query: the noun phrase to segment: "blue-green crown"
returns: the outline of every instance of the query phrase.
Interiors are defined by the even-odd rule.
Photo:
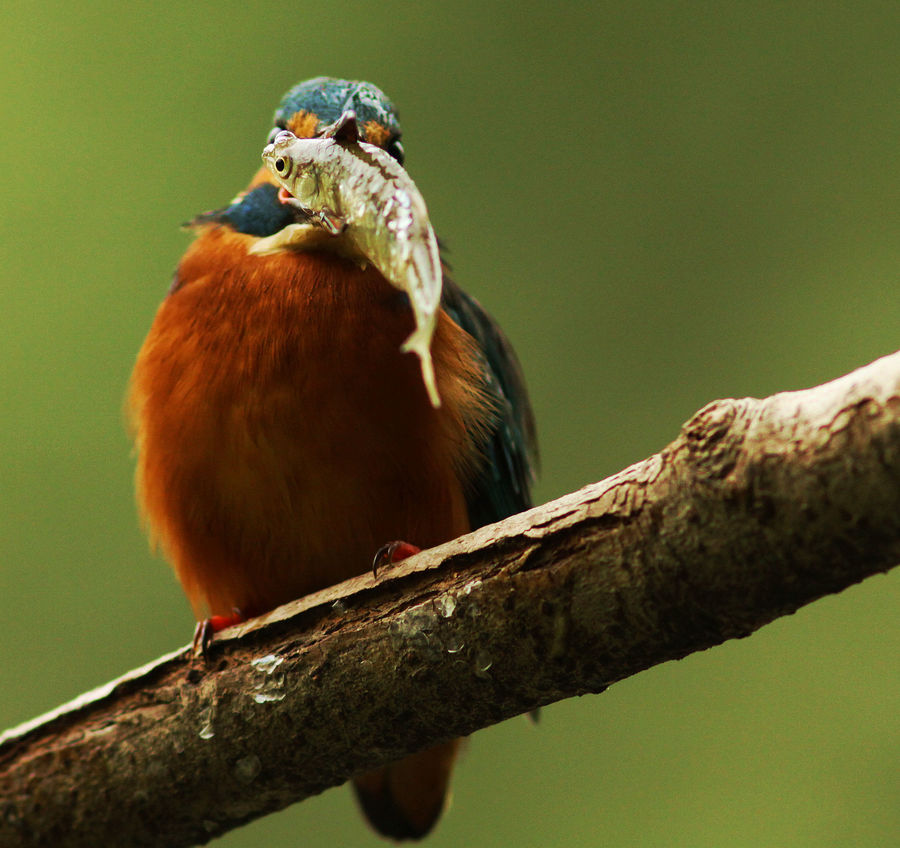
[[[321,127],[333,123],[347,110],[355,110],[361,130],[372,120],[386,129],[392,138],[398,138],[401,133],[397,112],[393,104],[379,88],[369,82],[338,79],[329,77],[317,77],[297,84],[283,97],[274,117],[276,128],[285,129],[291,117],[301,110],[317,115]]]

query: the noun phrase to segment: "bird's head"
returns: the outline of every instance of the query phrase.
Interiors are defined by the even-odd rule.
[[[301,139],[321,136],[348,111],[355,112],[359,140],[381,147],[400,163],[405,159],[400,141],[401,133],[397,112],[393,104],[381,90],[371,83],[326,77],[317,77],[297,84],[285,94],[275,113],[268,141],[273,139],[281,130],[288,130]],[[193,224],[222,223],[241,233],[261,237],[271,236],[297,220],[295,210],[278,199],[278,187],[268,170],[264,166],[256,173],[247,190],[238,195],[227,207],[197,217]]]
[[[299,138],[311,138],[322,134],[348,111],[355,112],[360,140],[381,147],[402,165],[404,160],[404,153],[400,143],[401,131],[395,107],[382,91],[372,84],[364,81],[351,81],[326,77],[318,77],[295,85],[283,98],[274,116],[274,126],[269,136],[270,143],[280,130],[288,130]]]

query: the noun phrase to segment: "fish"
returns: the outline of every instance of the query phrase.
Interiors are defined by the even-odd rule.
[[[422,378],[432,407],[441,407],[431,353],[431,344],[441,300],[443,276],[438,243],[431,224],[424,199],[405,169],[384,149],[359,140],[355,114],[349,110],[315,138],[299,138],[286,129],[278,133],[262,152],[263,161],[284,191],[279,196],[297,210],[306,223],[291,224],[255,245],[251,252],[262,254],[284,248],[313,249],[321,244],[321,232],[348,241],[363,263],[370,262],[391,285],[407,294],[414,313],[415,330],[402,344],[401,351],[419,356]]]

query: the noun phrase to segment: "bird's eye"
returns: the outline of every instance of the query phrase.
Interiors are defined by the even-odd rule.
[[[279,174],[284,174],[287,170],[287,162],[285,158],[280,157],[275,160],[274,166],[276,170]]]

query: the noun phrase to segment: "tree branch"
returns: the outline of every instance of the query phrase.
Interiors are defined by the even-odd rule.
[[[594,692],[645,668],[750,633],[769,621],[896,564],[900,558],[900,352],[820,387],[766,398],[717,401],[698,411],[668,448],[606,480],[407,560],[375,579],[368,574],[280,608],[216,638],[206,664],[183,648],[0,737],[0,845],[71,846],[183,846],[196,844],[415,750],[572,695]]]

